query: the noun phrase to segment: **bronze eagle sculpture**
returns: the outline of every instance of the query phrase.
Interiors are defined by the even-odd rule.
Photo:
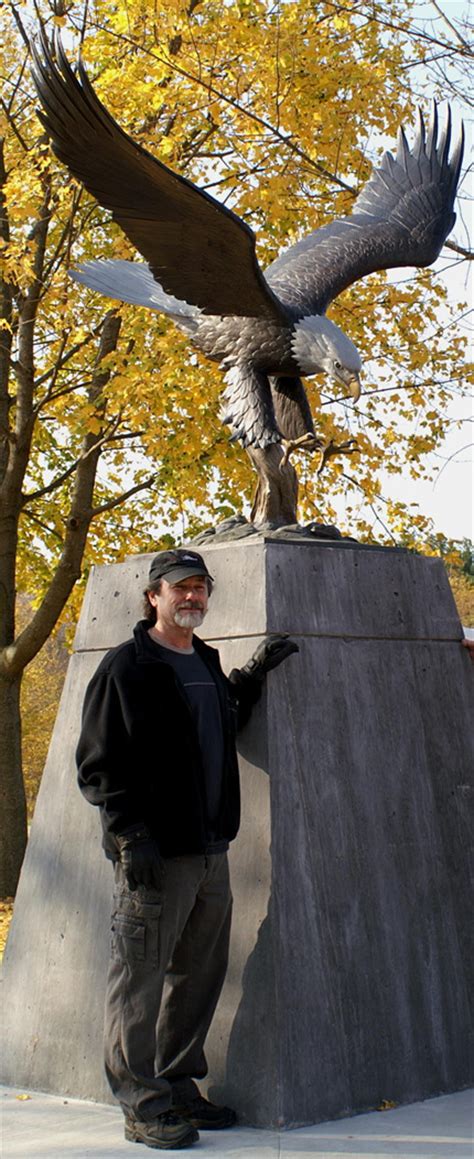
[[[275,465],[283,469],[293,448],[321,449],[301,377],[323,372],[357,401],[360,394],[361,359],[355,345],[324,312],[341,291],[372,272],[403,266],[426,267],[435,261],[456,220],[453,209],[463,155],[463,130],[450,156],[451,122],[449,106],[444,128],[439,132],[436,103],[427,129],[420,111],[417,137],[411,148],[401,127],[396,158],[388,151],[355,201],[350,215],[317,229],[286,250],[264,271],[257,262],[255,234],[243,220],[205,191],[158,160],[122,130],[98,98],[80,61],[77,76],[67,59],[58,33],[51,47],[43,33],[40,48],[33,47],[33,77],[42,108],[38,114],[49,135],[55,154],[112,216],[146,262],[116,260],[84,261],[71,273],[76,280],[107,296],[167,314],[204,355],[220,364],[226,382],[223,419],[250,454],[261,473],[264,489],[275,487]],[[285,523],[296,510],[295,476],[289,487],[293,495],[282,514],[280,499],[256,506],[270,518],[279,512]],[[331,444],[323,455],[353,450],[354,439],[338,447]]]

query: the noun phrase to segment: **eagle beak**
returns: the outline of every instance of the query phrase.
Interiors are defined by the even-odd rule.
[[[351,377],[348,382],[350,394],[356,403],[360,397],[361,391],[361,384],[359,375],[356,371]]]

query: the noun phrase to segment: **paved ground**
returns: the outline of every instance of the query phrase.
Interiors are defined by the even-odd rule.
[[[472,1113],[473,1107],[472,1091],[466,1091],[380,1113],[376,1112],[287,1132],[264,1131],[238,1127],[226,1132],[201,1132],[200,1142],[180,1154],[213,1159],[301,1159],[350,1156],[354,1159],[391,1159],[398,1156],[404,1159],[473,1159]],[[113,1107],[40,1094],[0,1088],[3,1142],[2,1159],[133,1159],[152,1154],[149,1148],[137,1149],[136,1144],[124,1142],[121,1111]]]

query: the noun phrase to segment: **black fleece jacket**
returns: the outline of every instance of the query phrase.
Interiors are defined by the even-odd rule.
[[[109,651],[102,660],[86,691],[81,732],[76,754],[79,786],[87,800],[100,808],[105,852],[113,861],[118,859],[116,836],[136,824],[145,824],[158,843],[163,857],[202,853],[208,844],[205,808],[204,774],[197,731],[184,690],[172,667],[162,660],[148,633],[149,624],[144,619],[135,626],[133,639]],[[261,690],[260,682],[234,669],[228,679],[222,671],[217,651],[194,636],[194,647],[209,668],[217,687],[222,716],[225,749],[221,806],[215,839],[232,840],[238,831],[240,819],[240,791],[235,739],[236,729],[247,720]]]

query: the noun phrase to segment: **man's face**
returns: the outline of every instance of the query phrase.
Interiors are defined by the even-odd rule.
[[[198,575],[194,575],[175,584],[168,583],[166,579],[162,580],[160,593],[148,592],[149,600],[156,609],[158,621],[164,625],[175,625],[186,628],[195,628],[201,625],[207,612],[209,596],[206,577]]]

